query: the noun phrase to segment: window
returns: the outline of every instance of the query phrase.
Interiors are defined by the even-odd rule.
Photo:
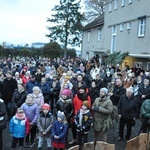
[[[90,41],[90,31],[88,31],[88,39],[87,39],[89,43]]]
[[[120,31],[123,31],[124,29],[124,23],[121,23],[120,26]]]
[[[98,41],[101,41],[101,28],[99,28],[98,31],[98,35],[97,38],[98,36]]]
[[[147,70],[150,70],[150,62],[147,62]]]
[[[141,18],[138,22],[138,37],[141,37],[145,35],[146,22],[146,18]]]
[[[112,28],[112,34],[111,47],[111,53],[114,53],[116,50],[116,40],[117,32],[117,28],[118,27],[114,26]]]
[[[132,2],[132,0],[129,0],[129,4],[133,3]]]
[[[114,10],[118,10],[117,9],[118,0],[114,0]]]
[[[127,22],[127,30],[130,30],[131,28],[131,22]]]
[[[126,6],[125,5],[125,0],[122,0],[122,7]]]
[[[135,64],[137,68],[142,68],[143,66],[142,67],[142,62],[139,62],[135,61]]]
[[[113,11],[112,10],[112,2],[110,2],[109,5],[109,12]]]

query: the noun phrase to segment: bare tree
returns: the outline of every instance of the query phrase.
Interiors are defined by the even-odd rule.
[[[85,11],[84,9],[85,13],[84,13],[86,20],[87,18],[87,23],[91,22],[93,20],[103,13],[104,11],[104,5],[106,0],[84,0],[83,2],[85,7]]]

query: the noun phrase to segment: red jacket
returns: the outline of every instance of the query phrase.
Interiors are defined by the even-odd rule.
[[[75,116],[80,109],[81,109],[82,105],[82,103],[83,101],[78,98],[77,94],[76,94],[73,100],[74,110],[74,114]],[[91,106],[91,99],[89,95],[87,98],[87,100],[89,103],[89,109]]]
[[[22,77],[22,79],[24,86],[29,80],[30,82],[30,77],[27,78],[25,75]]]

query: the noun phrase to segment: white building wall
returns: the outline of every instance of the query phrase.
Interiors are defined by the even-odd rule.
[[[106,4],[105,9],[104,23],[105,29],[105,39],[107,39],[107,43],[106,41],[104,42],[105,44],[106,49],[111,49],[111,40],[112,30],[112,26],[115,25],[117,26],[117,32],[116,49],[117,51],[121,50],[123,52],[128,51],[131,53],[146,53],[150,51],[150,41],[149,43],[150,35],[150,0],[132,0],[132,3],[130,4],[129,5],[128,0],[125,0],[125,5],[123,8],[121,5],[122,0],[118,0],[117,10],[114,10],[114,1],[112,1],[112,10],[113,11],[109,12],[109,3]],[[136,35],[138,35],[138,18],[143,16],[146,16],[146,31],[145,36],[140,38]],[[131,21],[131,30],[127,30],[127,22]],[[120,30],[120,24],[123,23],[124,23],[124,29],[121,33]]]

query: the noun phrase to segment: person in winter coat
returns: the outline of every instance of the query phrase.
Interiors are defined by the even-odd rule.
[[[104,87],[107,87],[107,84],[111,82],[112,76],[109,71],[108,71],[105,76],[103,80],[104,84]]]
[[[73,140],[69,142],[69,144],[73,144],[77,142],[76,135],[76,126],[74,121],[74,117],[81,108],[82,106],[83,101],[87,100],[89,103],[89,109],[91,106],[91,99],[87,92],[86,93],[86,88],[85,86],[81,86],[78,91],[73,100],[74,114],[72,118],[72,126],[71,124],[72,130]]]
[[[65,120],[65,116],[63,112],[58,111],[57,118],[57,120],[53,123],[52,130],[52,135],[51,133],[52,139],[52,144],[54,148],[54,150],[60,149],[58,150],[64,150],[66,143],[66,139],[68,127],[68,125]]]
[[[140,100],[140,105],[143,105],[141,104],[145,101],[143,100],[150,99],[150,81],[148,79],[144,79],[143,83],[139,88],[138,92]]]
[[[28,94],[32,93],[33,91],[32,90],[34,86],[38,86],[38,83],[35,79],[35,75],[32,75],[30,79],[26,84],[26,86],[25,86]]]
[[[5,114],[6,116],[6,107],[4,102],[1,98],[0,101],[0,150],[2,150],[3,144],[3,131],[6,127]]]
[[[11,147],[13,149],[15,149],[17,145],[18,142],[19,144],[19,150],[22,150],[23,149],[23,145],[25,136],[29,134],[30,126],[30,125],[29,121],[25,115],[25,114],[22,108],[18,108],[16,113],[15,116],[14,115],[10,121],[10,133],[12,136],[13,137]]]
[[[61,93],[61,95],[59,99],[56,104],[56,108],[57,112],[59,111],[64,112],[66,119],[68,123],[68,129],[71,125],[71,119],[73,115],[74,110],[72,101],[71,97],[71,93],[72,94],[70,89],[64,89]]]
[[[22,81],[25,86],[27,82],[30,81],[31,75],[29,71],[28,70],[22,78]]]
[[[15,72],[15,77],[14,78],[17,82],[17,84],[22,84],[23,82],[21,78],[19,76],[19,72]]]
[[[121,96],[125,94],[126,90],[123,86],[122,81],[119,77],[117,80],[116,78],[115,85],[113,91],[114,92],[109,92],[108,95],[109,95],[111,100],[113,104],[113,116],[115,120],[114,120],[117,125],[118,123],[118,103]]]
[[[53,122],[53,117],[51,113],[50,112],[50,107],[46,102],[42,107],[42,112],[39,116],[37,122],[37,127],[39,132],[38,133],[39,137],[38,135],[39,139],[38,144],[38,150],[42,150],[42,146],[44,141],[44,137],[46,139],[47,143],[47,150],[51,150],[51,130]]]
[[[125,137],[126,141],[130,139],[132,128],[133,125],[135,125],[135,119],[137,118],[138,112],[138,105],[135,98],[134,99],[133,90],[132,88],[127,88],[126,90],[126,94],[121,96],[118,104],[118,118],[120,119],[119,124],[119,136],[118,141],[119,141],[123,140],[124,136],[124,128],[126,124],[127,130],[127,132]]]
[[[42,77],[41,79],[41,83],[39,85],[40,88],[44,97],[44,102],[49,104],[50,102],[50,94],[51,90],[49,85],[47,81],[46,82],[46,77]]]
[[[61,87],[60,88],[60,83],[57,76],[55,76],[57,75],[53,76],[53,78],[50,84],[51,91],[50,96],[51,108],[52,113],[53,111],[53,109],[56,105],[56,103],[59,98],[60,89]]]
[[[39,115],[39,109],[38,105],[34,102],[34,98],[32,94],[28,94],[26,98],[25,103],[23,103],[21,107],[24,111],[26,116],[29,120],[31,128],[30,126],[30,133],[26,136],[25,141],[25,147],[33,147],[34,143],[34,139],[36,135],[37,123],[37,119]],[[30,136],[30,140],[29,138]]]
[[[32,94],[34,98],[34,102],[38,105],[40,112],[42,109],[42,107],[44,103],[44,98],[41,90],[38,86],[34,86],[33,89],[33,93]]]
[[[113,110],[113,106],[112,102],[107,95],[108,93],[108,89],[106,88],[101,88],[100,90],[100,94],[98,98],[97,97],[92,106],[93,114],[94,114],[93,119],[94,129],[95,141],[94,141],[96,145],[96,141],[98,141],[99,134],[101,134],[102,141],[106,142],[107,140],[107,134],[108,128],[109,130],[112,125],[111,115]]]
[[[75,123],[77,127],[76,129],[78,134],[78,138],[79,150],[82,150],[83,145],[88,142],[88,134],[91,126],[93,122],[92,117],[92,115],[89,109],[89,103],[88,101],[84,101],[82,104],[82,107],[76,115],[75,118]]]
[[[92,105],[93,103],[98,96],[99,98],[99,90],[97,86],[96,87],[96,82],[94,79],[91,84],[91,87],[89,89],[89,96],[91,97],[91,101]]]
[[[12,72],[8,71],[6,75],[6,77],[3,82],[2,98],[4,101],[6,105],[8,119],[12,118],[11,117],[10,114],[12,107],[12,97],[15,89],[17,89],[17,82],[14,78],[13,80]]]
[[[13,94],[12,101],[12,105],[11,116],[14,116],[16,113],[17,108],[21,107],[21,106],[25,101],[27,93],[25,89],[23,84],[18,84],[18,89],[15,90]]]
[[[141,115],[142,125],[141,129],[143,134],[144,133],[147,133],[147,129],[149,133],[150,129],[150,99],[146,99],[143,103],[141,107],[140,113]]]

